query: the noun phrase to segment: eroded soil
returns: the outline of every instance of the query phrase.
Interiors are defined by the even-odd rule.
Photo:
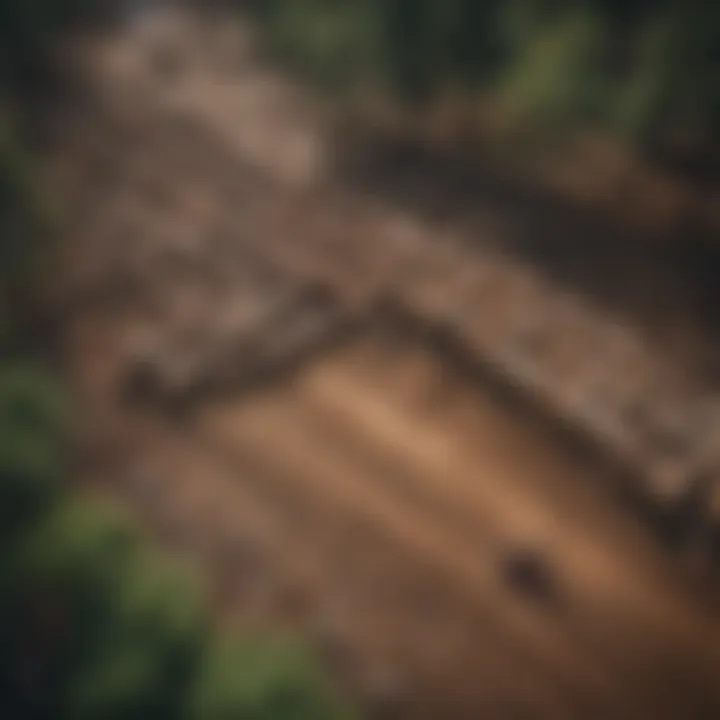
[[[221,623],[285,625],[306,632],[373,715],[418,718],[716,718],[720,712],[720,624],[711,592],[691,583],[647,529],[609,490],[612,472],[552,431],[541,415],[508,398],[500,383],[538,377],[537,388],[564,387],[566,408],[606,417],[607,435],[625,440],[627,432],[594,408],[623,395],[625,385],[673,386],[707,399],[680,370],[645,363],[654,354],[621,318],[606,315],[531,267],[482,244],[473,251],[453,231],[407,211],[391,210],[361,192],[331,186],[322,112],[250,52],[244,28],[228,21],[217,27],[175,15],[165,26],[152,18],[83,46],[86,96],[60,126],[51,179],[63,190],[66,229],[57,299],[67,365],[77,394],[81,467],[85,482],[124,500],[161,541],[207,574]],[[494,372],[469,374],[460,368],[432,328],[444,317],[445,332],[463,335],[470,317],[478,354],[487,353]],[[552,359],[532,360],[533,333],[514,337],[517,326],[555,337]],[[489,218],[486,233],[500,231]]]

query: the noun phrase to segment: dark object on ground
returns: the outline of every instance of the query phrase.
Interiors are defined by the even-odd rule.
[[[539,552],[530,548],[511,549],[501,560],[501,572],[506,583],[512,590],[521,595],[536,602],[547,603],[554,602],[558,599],[559,591],[556,577],[546,560]]]

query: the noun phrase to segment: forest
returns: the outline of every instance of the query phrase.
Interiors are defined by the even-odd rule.
[[[599,129],[633,147],[677,163],[716,168],[720,125],[720,96],[718,92],[720,7],[711,0],[665,0],[661,2],[602,0],[490,0],[480,3],[469,0],[250,0],[255,12],[262,16],[276,49],[302,72],[336,91],[369,87],[423,108],[450,93],[468,103],[483,102],[510,128],[567,139],[567,134],[582,129]]]

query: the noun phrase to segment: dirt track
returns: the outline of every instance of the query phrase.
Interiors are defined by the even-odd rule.
[[[222,618],[239,624],[285,623],[310,633],[338,673],[380,716],[423,718],[716,718],[720,712],[720,626],[716,612],[669,561],[643,527],[611,498],[607,478],[582,452],[567,447],[536,416],[509,402],[491,377],[469,379],[416,327],[363,309],[371,296],[385,296],[403,274],[424,276],[413,241],[432,232],[419,217],[384,217],[361,197],[339,198],[322,190],[323,157],[302,100],[280,93],[261,67],[247,71],[240,89],[224,89],[212,67],[191,64],[166,94],[156,94],[153,75],[141,64],[137,37],[129,31],[108,47],[95,48],[88,104],[71,115],[58,147],[53,176],[66,190],[68,252],[61,300],[67,316],[67,359],[77,387],[87,479],[127,500],[160,538],[207,570]],[[453,286],[504,273],[485,255],[458,277],[453,244],[431,258],[434,275],[407,293],[404,301],[429,322],[443,292],[443,256]],[[337,318],[349,320],[273,382],[250,382],[251,392],[232,394],[234,375],[262,347],[253,367],[289,353],[313,331],[333,330]],[[155,399],[129,403],[121,391],[130,374],[149,359],[165,390]],[[533,581],[507,575],[515,548],[537,552],[548,573]],[[368,254],[357,249],[374,234],[389,238],[385,253]],[[180,414],[164,401],[190,382],[194,387]],[[498,300],[492,318],[501,334],[507,319]],[[323,302],[305,312],[304,299],[318,294]],[[279,94],[289,104],[279,119],[277,100]],[[228,97],[224,109],[204,97]],[[248,123],[238,135],[232,129],[241,119]]]

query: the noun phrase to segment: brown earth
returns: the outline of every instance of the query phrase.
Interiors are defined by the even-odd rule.
[[[566,408],[597,407],[587,388],[600,376],[603,400],[649,379],[642,397],[657,398],[657,387],[708,399],[676,364],[663,365],[636,326],[490,243],[465,243],[457,227],[382,204],[365,191],[331,184],[323,115],[307,98],[242,49],[244,28],[227,21],[219,28],[175,15],[166,25],[142,25],[78,46],[85,79],[85,97],[61,120],[49,177],[63,192],[66,228],[55,301],[79,409],[78,455],[85,482],[122,499],[171,550],[194,561],[208,577],[222,623],[279,625],[307,632],[372,716],[427,718],[716,718],[720,712],[720,627],[715,596],[682,573],[643,523],[610,492],[617,473],[554,430],[546,415],[523,399],[535,377],[535,393],[564,394]],[[552,356],[512,355],[514,327],[528,325],[552,340]],[[485,362],[471,375],[458,359],[469,352]],[[494,237],[505,225],[491,215],[483,232]],[[608,421],[611,437],[631,434]]]

